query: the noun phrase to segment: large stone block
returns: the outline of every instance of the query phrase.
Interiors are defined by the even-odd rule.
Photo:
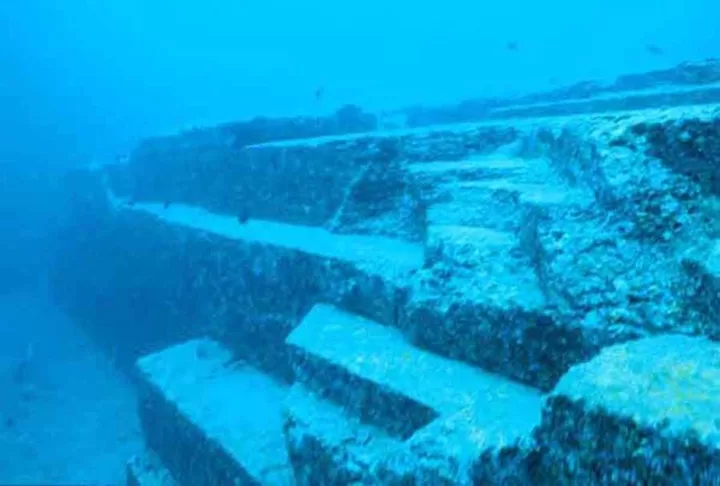
[[[314,486],[320,484],[331,486],[342,486],[350,484],[377,484],[378,479],[376,470],[379,463],[399,446],[399,441],[389,436],[379,429],[362,423],[335,403],[324,400],[297,382],[292,388],[284,404],[285,429],[288,451],[298,486]]]
[[[447,123],[459,123],[495,118],[562,115],[649,108],[661,105],[696,104],[717,102],[718,86],[720,79],[720,62],[716,58],[698,62],[685,62],[667,69],[623,75],[612,82],[596,81],[582,81],[573,85],[542,92],[531,93],[518,97],[465,100],[455,105],[440,107],[414,107],[401,112],[406,115],[406,125],[415,127]]]
[[[428,263],[433,265],[416,274],[405,313],[400,316],[400,326],[414,343],[443,355],[462,360],[543,389],[549,389],[569,366],[597,352],[597,347],[580,327],[567,320],[556,318],[556,313],[549,307],[530,260],[524,256],[518,241],[512,234],[479,228],[431,227],[428,243]]]
[[[178,484],[198,485],[264,485],[281,486],[294,484],[284,439],[281,406],[287,392],[286,387],[254,369],[232,361],[232,354],[220,345],[210,340],[193,340],[167,349],[140,359],[137,365],[142,387],[139,414],[147,445],[156,453]]]
[[[550,102],[499,108],[489,113],[488,118],[495,119],[507,119],[511,118],[564,116],[591,113],[603,113],[645,109],[658,106],[678,106],[698,104],[711,104],[720,102],[720,85],[713,85],[685,87],[672,87],[664,89],[652,89],[592,96],[588,99]]]
[[[68,246],[60,269],[72,264],[73,270],[57,271],[56,293],[73,315],[81,317],[126,364],[141,355],[199,335],[211,335],[231,345],[238,356],[277,376],[291,377],[284,345],[285,337],[312,305],[319,300],[333,302],[388,324],[394,324],[406,298],[407,279],[414,270],[422,265],[422,246],[382,237],[334,234],[324,229],[254,220],[243,223],[234,218],[187,206],[136,203],[129,205],[116,201],[117,207],[106,220],[103,231],[83,236],[80,242],[65,241]]]
[[[480,480],[492,484],[505,484],[502,479],[527,477],[534,446],[530,432],[538,424],[541,400],[538,391],[450,359],[416,348],[397,331],[326,305],[317,305],[289,337],[288,342],[294,349],[297,382],[288,409],[287,432],[297,478],[343,478],[382,484],[476,484]]]
[[[672,484],[715,485],[720,473],[720,346],[705,339],[676,335],[666,335],[613,346],[602,351],[595,359],[575,367],[562,379],[547,400],[542,423],[536,434],[544,452],[543,467],[538,473],[539,484],[585,484],[589,485],[620,484]]]

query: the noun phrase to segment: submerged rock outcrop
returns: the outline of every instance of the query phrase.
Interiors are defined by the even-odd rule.
[[[127,165],[76,173],[69,179],[77,194],[72,221],[91,230],[69,232],[63,239],[53,279],[54,296],[130,369],[136,361],[144,396],[140,410],[154,468],[165,468],[178,484],[636,484],[712,484],[720,466],[716,397],[720,394],[720,259],[720,233],[717,179],[720,148],[720,95],[711,84],[662,86],[628,78],[601,93],[589,93],[574,116],[552,116],[569,109],[567,100],[519,101],[514,108],[499,107],[476,123],[278,140],[239,146],[225,138],[227,126],[184,135],[161,140],[162,150],[140,149]],[[658,82],[672,78],[650,73]]]

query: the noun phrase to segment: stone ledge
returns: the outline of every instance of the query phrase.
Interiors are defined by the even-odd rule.
[[[307,298],[314,301],[324,299],[387,324],[395,324],[399,306],[404,304],[406,287],[409,276],[422,266],[424,251],[421,245],[378,236],[352,235],[338,235],[321,228],[295,225],[266,221],[250,220],[243,224],[231,217],[207,212],[199,208],[178,205],[165,208],[161,205],[146,203],[130,207],[119,205],[120,209],[151,215],[165,224],[219,237],[226,242],[240,242],[243,247],[260,248],[268,252],[294,256],[304,262],[303,268],[310,268],[314,277],[311,281],[317,292]],[[253,264],[262,273],[267,265],[256,259]],[[268,272],[279,278],[278,269],[274,268]],[[274,309],[263,309],[272,313]]]
[[[502,426],[513,414],[506,414],[508,405],[518,403],[533,404],[540,398],[536,391],[503,378],[417,348],[408,342],[397,329],[389,328],[323,304],[315,306],[287,339],[288,344],[294,348],[296,379],[315,392],[339,403],[359,416],[364,421],[386,430],[389,434],[405,439],[432,421],[477,404],[487,416],[491,416],[493,425]]]
[[[613,346],[605,349],[594,359],[571,369],[561,380],[547,400],[542,424],[535,435],[544,448],[544,475],[554,479],[548,484],[715,484],[720,472],[720,345],[704,339],[677,335],[666,335]]]
[[[704,243],[700,242],[693,242],[697,247],[691,248],[682,255],[682,266],[684,270],[696,285],[692,301],[693,305],[707,319],[704,326],[696,326],[694,329],[713,339],[720,339],[720,291],[720,240],[711,240]]]
[[[678,106],[704,104],[712,104],[720,102],[720,84],[711,84],[703,86],[673,89],[660,89],[629,91],[579,100],[561,101],[504,107],[490,112],[486,118],[493,119],[501,119],[523,117],[565,116],[580,114],[590,114],[628,110],[640,110],[660,106]]]
[[[422,266],[423,250],[421,246],[384,237],[356,235],[337,235],[319,227],[296,225],[264,220],[251,220],[239,222],[237,217],[210,212],[198,207],[176,204],[165,208],[163,204],[145,203],[136,203],[130,207],[120,205],[120,209],[142,211],[167,223],[217,235],[228,239],[241,241],[245,243],[277,247],[330,259],[348,261],[367,271],[381,274],[391,279]]]
[[[358,419],[347,414],[343,408],[321,398],[297,382],[291,389],[284,404],[285,432],[287,444],[296,482],[298,486],[370,484],[377,480],[376,465],[383,460],[384,456],[400,446],[400,442],[374,427],[361,423]]]
[[[411,484],[455,485],[486,484],[494,486],[529,484],[537,454],[530,430],[539,422],[539,407],[524,407],[515,418],[514,425],[506,420],[501,421],[508,429],[487,424],[493,418],[483,414],[482,407],[468,408],[438,421],[419,431],[405,442],[389,437],[380,430],[364,424],[337,405],[321,399],[300,384],[295,384],[285,404],[286,423],[285,430],[297,484],[301,486],[360,484],[386,484],[392,486]]]
[[[137,366],[143,391],[139,413],[147,444],[157,454],[179,484],[208,485],[214,484],[293,485],[292,474],[283,436],[281,406],[288,389],[254,369],[231,363],[231,353],[213,341],[196,339],[139,359]]]

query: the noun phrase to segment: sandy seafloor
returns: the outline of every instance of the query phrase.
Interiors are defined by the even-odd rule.
[[[131,383],[113,367],[110,357],[100,352],[69,318],[52,306],[49,300],[38,295],[12,294],[0,296],[0,485],[27,484],[124,484],[124,462],[141,449],[142,442],[136,411],[136,398]]]

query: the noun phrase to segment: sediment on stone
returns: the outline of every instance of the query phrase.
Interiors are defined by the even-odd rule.
[[[411,206],[413,193],[408,188],[405,171],[398,170],[399,159],[458,157],[481,153],[514,140],[516,133],[511,128],[490,127],[453,127],[439,131],[378,132],[312,139],[259,144],[238,149],[228,144],[224,137],[211,137],[210,142],[198,144],[192,141],[192,133],[164,141],[162,150],[139,151],[128,164],[106,169],[112,191],[134,201],[152,201],[167,204],[198,205],[215,212],[246,215],[251,218],[281,221],[292,224],[328,227],[340,233],[378,234],[417,240],[422,237],[421,221]]]
[[[559,184],[525,184],[500,179],[489,181],[479,181],[463,182],[446,188],[441,186],[438,190],[445,191],[444,201],[430,205],[427,211],[428,224],[445,224],[482,227],[519,234],[526,230],[529,221],[544,218],[561,218],[589,207],[591,201],[585,192],[564,187]]]
[[[720,240],[699,241],[699,245],[688,250],[682,255],[682,266],[692,284],[690,288],[693,294],[689,297],[692,307],[700,314],[695,321],[694,331],[714,339],[720,339],[720,285]]]
[[[292,472],[283,437],[281,405],[287,393],[287,388],[252,368],[232,362],[231,352],[211,340],[197,340],[187,342],[145,357],[137,362],[142,389],[139,413],[147,445],[156,453],[170,473],[181,484],[205,485],[228,484],[271,485],[293,485]]]
[[[530,262],[513,234],[482,228],[438,226],[429,228],[426,268],[416,274],[409,295],[409,304],[399,320],[401,329],[415,343],[440,354],[465,361],[542,389],[549,389],[570,365],[593,354],[598,348],[583,331],[569,320],[555,319],[555,313],[548,305]]]
[[[539,391],[472,367],[414,347],[398,331],[320,303],[287,339],[294,351],[297,382],[293,391],[302,406],[292,403],[286,430],[291,432],[291,457],[298,478],[349,478],[394,485],[411,483],[454,484],[471,484],[473,480],[489,480],[491,484],[503,484],[498,478],[523,478],[527,476],[533,446],[531,431],[538,424],[541,402]]]
[[[293,349],[295,363],[296,379],[316,393],[338,402],[367,422],[384,429],[390,434],[405,439],[438,417],[448,415],[478,402],[480,395],[500,386],[519,394],[525,393],[525,388],[457,361],[447,359],[415,347],[396,329],[387,327],[327,305],[319,304],[314,307],[286,341]]]
[[[563,377],[549,397],[543,415],[542,425],[535,432],[543,454],[542,466],[537,469],[536,484],[684,484],[713,485],[720,474],[720,429],[716,414],[720,407],[720,349],[717,344],[703,338],[674,335],[666,335],[613,346],[605,349],[593,360],[575,367]]]
[[[580,102],[582,107],[592,112],[610,108],[606,105],[594,105],[591,101],[599,99],[621,100],[621,97],[646,94],[660,94],[671,90],[695,92],[699,87],[701,94],[703,87],[713,88],[720,80],[720,62],[714,58],[698,62],[685,62],[671,68],[642,73],[635,73],[621,76],[612,82],[586,81],[548,91],[528,94],[521,97],[467,100],[455,105],[444,107],[416,107],[402,111],[406,116],[408,126],[424,126],[445,123],[467,122],[486,119],[496,110],[514,109],[525,107],[533,107],[571,102]],[[661,98],[650,98],[651,103],[667,103]],[[702,95],[695,101],[690,101],[692,105],[702,102]]]
[[[421,191],[428,192],[432,191],[434,187],[444,184],[453,184],[467,181],[490,180],[508,178],[520,178],[527,175],[532,165],[530,161],[518,157],[514,154],[499,153],[493,153],[455,160],[437,160],[430,162],[407,162],[406,169],[413,178],[415,183]],[[519,151],[518,144],[511,144],[512,151]],[[498,151],[503,151],[504,147],[499,147]]]
[[[546,296],[564,314],[579,319],[582,327],[594,332],[604,341],[597,344],[608,344],[663,331],[693,332],[693,321],[689,317],[695,315],[690,304],[693,289],[674,256],[663,248],[648,245],[627,236],[629,230],[627,221],[596,220],[560,220],[540,222],[533,259]]]
[[[362,423],[356,418],[348,415],[342,407],[320,398],[301,384],[296,383],[292,387],[284,403],[284,430],[290,461],[292,465],[297,486],[314,486],[320,484],[331,486],[341,486],[353,483],[370,484],[377,480],[376,465],[383,461],[385,456],[401,445],[399,441],[389,436],[379,429]]]
[[[697,170],[693,173],[691,167],[679,170],[671,157],[682,150],[671,151],[668,147],[672,142],[652,140],[659,135],[649,135],[661,130],[664,137],[681,137],[674,127],[688,117],[706,120],[716,110],[711,107],[678,107],[677,109],[653,110],[642,115],[634,114],[603,119],[591,119],[569,124],[561,129],[542,129],[541,134],[548,157],[564,177],[592,191],[600,205],[608,212],[621,216],[633,224],[629,236],[651,244],[664,244],[684,238],[703,225],[702,216],[703,185],[698,183],[702,178]],[[675,143],[683,145],[678,139]]]
[[[558,101],[499,108],[491,111],[487,115],[487,119],[498,120],[512,118],[564,116],[588,113],[598,113],[631,110],[639,110],[661,106],[680,106],[696,104],[711,104],[720,102],[720,85],[712,84],[705,86],[633,91],[617,94],[602,95],[583,100]]]
[[[130,206],[116,200],[116,211],[108,217],[103,229],[68,245],[55,273],[54,290],[73,314],[83,318],[123,362],[131,363],[139,356],[202,333],[227,341],[239,357],[277,376],[288,377],[289,373],[283,341],[292,328],[314,303],[321,300],[333,302],[389,325],[396,322],[399,307],[405,304],[407,277],[422,264],[422,246],[381,237],[333,234],[323,229],[252,220],[242,224],[232,217],[213,214],[197,208],[136,203]],[[73,271],[59,272],[70,264]],[[119,323],[109,327],[108,320]]]
[[[324,298],[391,325],[407,277],[422,266],[423,249],[420,245],[382,237],[358,235],[335,235],[321,228],[292,225],[268,221],[252,220],[240,225],[233,217],[210,213],[198,208],[178,206],[165,210],[159,205],[139,204],[133,207],[153,215],[166,223],[216,235],[226,240],[262,247],[269,251],[283,251],[306,260],[315,272],[305,273],[297,278],[305,281],[310,280],[317,289],[316,300]],[[276,267],[271,273],[279,279],[280,275],[286,278],[286,274]],[[253,267],[268,265],[260,259]],[[314,274],[323,276],[309,279],[308,275]],[[285,262],[290,268],[293,262]]]

